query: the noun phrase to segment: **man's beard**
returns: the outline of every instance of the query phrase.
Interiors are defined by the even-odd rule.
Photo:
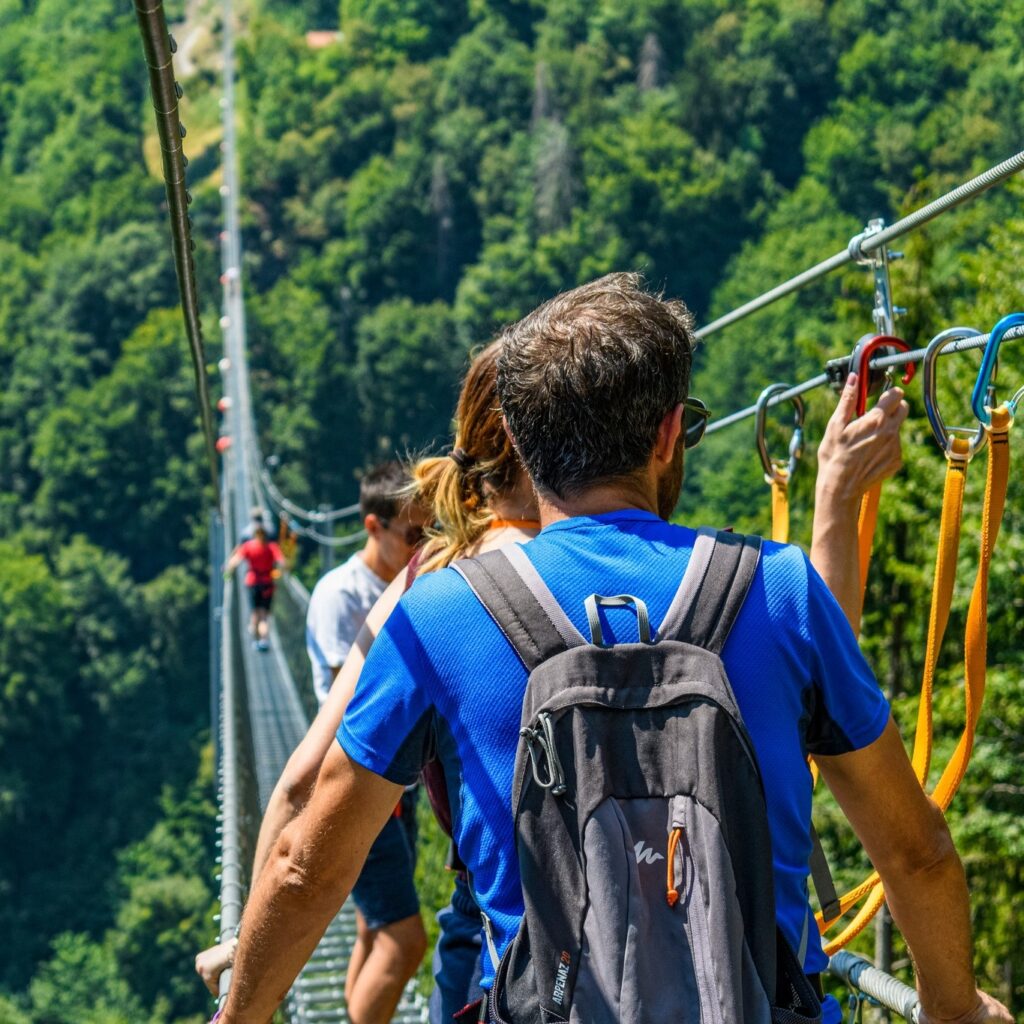
[[[657,491],[658,514],[662,519],[669,520],[674,512],[678,503],[682,485],[684,472],[684,459],[685,445],[682,437],[680,437],[670,465],[658,480]]]

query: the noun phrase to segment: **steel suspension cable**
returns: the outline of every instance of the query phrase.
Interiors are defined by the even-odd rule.
[[[862,232],[852,239],[845,250],[839,252],[697,330],[696,337],[702,339],[750,315],[851,262],[861,261],[894,240],[1012,176],[1024,168],[1024,151],[1021,151],[887,227],[875,232]]]
[[[171,222],[173,254],[187,336],[190,348],[201,421],[215,502],[219,502],[220,494],[218,460],[199,309],[190,218],[187,211],[192,198],[186,187],[185,172],[187,161],[181,144],[186,132],[179,118],[178,101],[183,92],[174,77],[172,58],[176,45],[168,31],[162,0],[135,0],[135,11],[142,36],[161,149],[163,174]]]

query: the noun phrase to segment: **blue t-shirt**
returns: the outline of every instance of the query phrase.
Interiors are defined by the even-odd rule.
[[[481,908],[492,921],[499,954],[515,935],[523,910],[511,807],[514,761],[527,673],[517,654],[458,573],[448,568],[416,581],[375,640],[337,736],[348,755],[364,767],[402,786],[414,782],[425,761],[436,752],[442,761],[452,802],[454,835]],[[723,660],[763,774],[773,848],[778,923],[796,951],[810,913],[807,891],[812,789],[807,754],[835,755],[864,747],[879,737],[889,718],[889,707],[859,649],[847,620],[804,554],[796,547],[765,542],[757,574],[723,652]],[[672,525],[650,513],[630,510],[558,521],[523,548],[576,628],[589,636],[583,601],[591,594],[632,594],[646,601],[654,628],[663,619],[685,571],[696,536],[693,529]],[[610,609],[606,621],[616,643],[637,640],[635,615],[628,609]],[[811,919],[805,969],[812,974],[827,966]],[[833,1001],[825,1020],[839,1020],[838,1007]],[[493,973],[485,957],[485,988]]]

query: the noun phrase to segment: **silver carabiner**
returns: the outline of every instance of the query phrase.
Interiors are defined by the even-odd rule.
[[[923,393],[925,410],[936,442],[948,459],[968,461],[983,449],[988,440],[988,434],[983,423],[979,423],[978,427],[947,427],[938,407],[936,395],[936,362],[939,355],[945,348],[956,341],[980,336],[981,332],[970,327],[953,327],[945,330],[933,338],[927,347],[923,360]],[[969,447],[967,453],[962,456],[953,452],[953,435],[969,436]]]
[[[564,773],[556,752],[552,721],[549,713],[543,711],[538,717],[538,727],[522,727],[520,734],[526,741],[534,780],[542,789],[550,790],[553,795],[559,796],[565,793],[566,789]],[[547,765],[541,767],[541,754]]]
[[[769,455],[766,438],[767,411],[770,399],[790,389],[790,385],[776,382],[763,390],[757,400],[755,418],[755,434],[758,451],[765,473],[766,483],[782,483],[792,478],[803,451],[803,429],[805,414],[804,402],[800,396],[793,396],[790,400],[794,408],[794,431],[790,441],[788,452],[788,462],[783,473],[782,463],[774,460]]]

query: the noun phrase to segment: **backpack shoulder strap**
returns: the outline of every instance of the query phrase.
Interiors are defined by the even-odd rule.
[[[690,560],[678,590],[658,630],[659,637],[683,640],[720,655],[756,574],[761,550],[761,538],[705,528],[699,530]]]
[[[513,543],[473,558],[456,561],[451,565],[463,578],[509,641],[528,670],[532,671],[543,661],[568,648],[585,644],[585,640],[568,618],[520,545]]]

